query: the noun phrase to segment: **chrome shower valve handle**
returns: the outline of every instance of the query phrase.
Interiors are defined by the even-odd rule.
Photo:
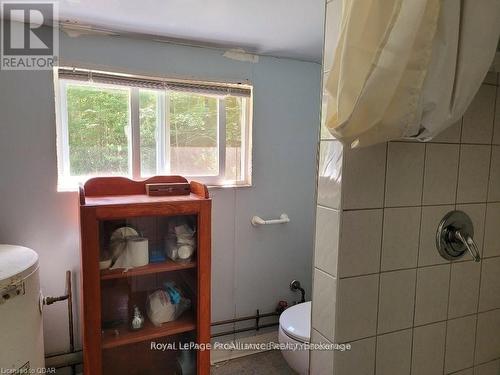
[[[459,229],[455,232],[455,237],[459,239],[465,246],[475,262],[480,262],[481,259],[478,248],[472,237],[468,235],[464,236]]]
[[[464,254],[468,251],[475,262],[480,262],[481,259],[478,247],[477,246],[473,239],[474,231],[473,225],[469,216],[465,213],[461,211],[452,211],[445,216],[440,223],[436,235],[436,245],[439,252],[442,257],[448,260],[456,260],[462,258]]]

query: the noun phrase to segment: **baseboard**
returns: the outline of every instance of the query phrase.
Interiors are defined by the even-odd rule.
[[[211,364],[215,364],[221,362],[246,356],[255,354],[269,350],[270,349],[226,349],[218,348],[220,349],[213,348],[211,351]],[[271,342],[278,343],[278,331],[276,331],[265,333],[264,334],[247,337],[227,342],[229,344],[241,345],[254,344],[266,344]]]

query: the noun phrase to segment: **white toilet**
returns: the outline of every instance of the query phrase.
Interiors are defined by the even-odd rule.
[[[289,366],[300,375],[305,375],[309,373],[309,351],[299,344],[310,344],[311,318],[311,302],[300,303],[287,309],[281,314],[279,321],[279,344],[288,344],[292,347],[296,347],[296,350],[282,350],[282,354]]]

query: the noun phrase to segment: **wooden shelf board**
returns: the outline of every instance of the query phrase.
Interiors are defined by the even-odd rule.
[[[145,204],[152,203],[156,204],[165,203],[176,205],[182,204],[188,202],[198,202],[205,199],[195,194],[191,193],[189,195],[169,196],[149,196],[144,194],[140,195],[104,196],[100,197],[86,197],[84,206],[88,207],[120,205],[137,204]]]
[[[130,344],[141,342],[174,335],[195,330],[196,328],[195,318],[192,312],[185,312],[181,317],[174,321],[166,323],[159,327],[154,326],[146,317],[145,327],[137,331],[130,330],[128,326],[123,326],[116,329],[120,334],[115,335],[115,329],[106,329],[102,335],[102,349],[108,349]]]
[[[175,271],[187,269],[191,269],[196,268],[197,264],[196,261],[193,261],[185,263],[181,263],[175,262],[171,260],[166,260],[165,262],[153,263],[149,264],[145,266],[133,268],[125,272],[123,269],[107,270],[101,270],[101,280],[105,280],[138,276],[158,273]]]

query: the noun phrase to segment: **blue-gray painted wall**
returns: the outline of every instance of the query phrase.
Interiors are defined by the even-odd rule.
[[[100,67],[140,74],[222,81],[248,81],[254,85],[253,140],[253,187],[212,189],[213,205],[212,304],[213,321],[254,313],[256,307],[265,312],[274,309],[278,300],[285,299],[291,302],[299,298],[287,288],[291,278],[301,279],[310,298],[315,199],[316,154],[319,126],[321,69],[320,64],[262,56],[256,64],[226,59],[221,50],[175,45],[151,41],[102,36],[89,36],[74,38],[61,34],[60,44],[62,64]],[[58,295],[64,291],[64,273],[67,268],[79,273],[79,254],[77,196],[74,192],[57,193],[56,134],[52,73],[0,71],[0,194],[2,201],[0,212],[0,243],[20,244],[34,248],[40,255],[42,286],[45,294]],[[66,315],[65,305],[47,307],[45,314],[46,352],[67,351]],[[291,218],[290,224],[257,228],[251,227],[250,218],[256,214],[265,217],[276,217],[285,211]]]

